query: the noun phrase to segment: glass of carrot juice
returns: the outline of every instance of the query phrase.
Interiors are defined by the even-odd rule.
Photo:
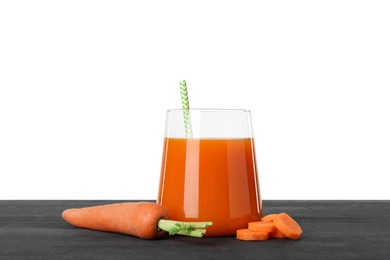
[[[262,206],[257,171],[254,142],[251,121],[251,114],[249,110],[229,109],[193,109],[187,110],[176,109],[167,111],[166,125],[161,173],[158,198],[157,202],[167,208],[170,219],[182,221],[212,221],[213,225],[207,228],[206,236],[224,236],[235,235],[236,229],[247,228],[248,222],[257,221],[262,217]]]

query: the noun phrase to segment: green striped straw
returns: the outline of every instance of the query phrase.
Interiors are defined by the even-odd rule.
[[[180,83],[181,96],[182,106],[183,111],[184,121],[186,136],[188,138],[192,138],[193,134],[192,135],[192,130],[191,119],[189,109],[189,101],[188,96],[187,85],[185,80],[182,80]]]

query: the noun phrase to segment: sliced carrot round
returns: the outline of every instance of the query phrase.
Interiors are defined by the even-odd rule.
[[[250,222],[248,225],[248,229],[252,231],[256,231],[269,232],[267,233],[272,232],[276,230],[276,228],[273,222],[261,222],[257,221],[259,222]]]
[[[252,231],[248,229],[240,229],[236,231],[236,238],[239,240],[249,241],[253,241],[268,240],[269,236],[267,232]]]
[[[284,213],[279,213],[275,218],[273,223],[275,224],[276,228],[280,231],[287,237],[291,239],[298,240],[301,235],[303,232],[301,228],[297,222],[291,218],[288,214]]]
[[[272,238],[286,238],[286,237],[282,232],[277,229],[275,229],[275,231],[269,233],[269,237]]]
[[[261,221],[268,222],[273,222],[275,217],[278,215],[276,214],[270,214],[268,215],[267,215],[261,218]]]

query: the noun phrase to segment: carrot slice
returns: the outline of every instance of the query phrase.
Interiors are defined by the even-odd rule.
[[[257,231],[268,232],[266,233],[272,232],[276,230],[275,224],[272,222],[261,222],[257,221],[259,222],[250,222],[248,225],[248,229],[252,231]]]
[[[268,240],[269,236],[267,232],[256,231],[252,231],[248,229],[240,229],[236,231],[236,238],[239,240],[249,241],[253,241]]]
[[[268,222],[273,222],[275,217],[278,215],[276,214],[270,214],[268,215],[267,215],[261,218],[261,221]]]
[[[286,237],[280,230],[276,229],[275,230],[275,231],[269,233],[269,237],[272,238],[286,238]]]
[[[276,228],[280,231],[287,237],[291,239],[298,240],[301,235],[303,232],[301,228],[297,222],[291,218],[288,214],[284,213],[279,213],[275,218],[273,223],[275,224]]]

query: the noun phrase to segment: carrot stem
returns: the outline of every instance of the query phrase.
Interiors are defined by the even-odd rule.
[[[199,237],[203,237],[206,232],[206,229],[197,229],[193,230],[188,232],[189,231],[180,231],[175,234],[177,234],[186,236]]]
[[[170,220],[160,219],[158,223],[158,228],[167,232],[171,235],[175,235],[176,234],[195,237],[201,237],[206,233],[206,229],[207,227],[212,225],[212,222],[186,222],[176,221]]]

